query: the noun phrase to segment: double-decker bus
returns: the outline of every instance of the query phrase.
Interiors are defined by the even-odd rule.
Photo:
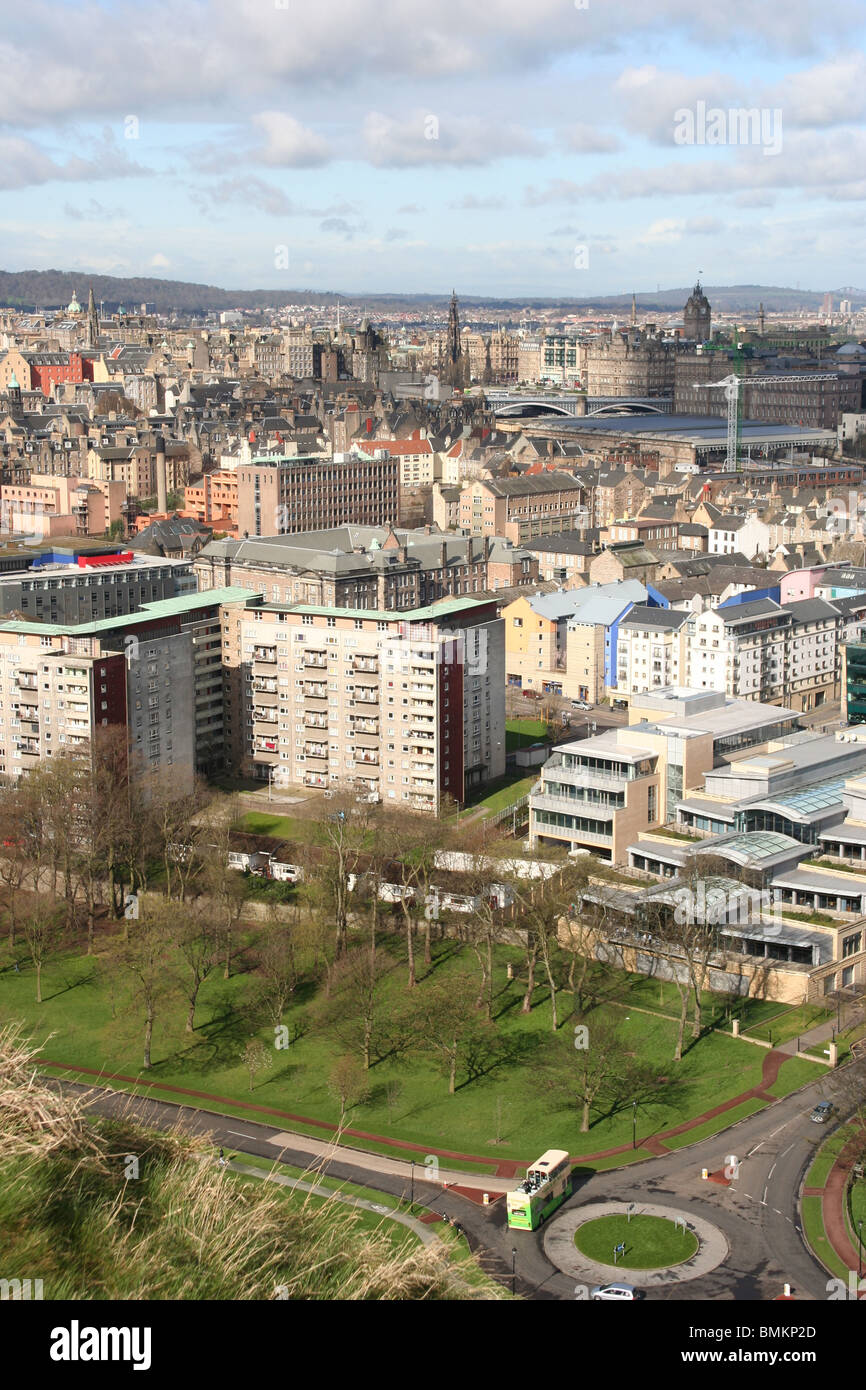
[[[536,1229],[571,1193],[571,1165],[566,1151],[552,1149],[547,1151],[528,1168],[526,1177],[517,1188],[507,1193],[507,1214],[509,1227],[524,1229]]]

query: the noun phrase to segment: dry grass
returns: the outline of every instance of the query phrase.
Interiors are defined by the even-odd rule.
[[[240,1182],[217,1163],[206,1139],[180,1132],[156,1133],[142,1128],[129,1112],[111,1120],[87,1115],[85,1101],[68,1099],[47,1088],[35,1072],[35,1050],[14,1027],[0,1030],[0,1259],[5,1277],[42,1278],[45,1299],[214,1300],[320,1299],[325,1300],[413,1300],[492,1299],[507,1296],[494,1283],[468,1284],[454,1268],[444,1247],[395,1249],[386,1231],[363,1230],[356,1214],[340,1202],[297,1196],[290,1201],[266,1187]],[[138,1159],[138,1177],[129,1177],[129,1155]]]

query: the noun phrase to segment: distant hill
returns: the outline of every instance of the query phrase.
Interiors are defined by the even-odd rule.
[[[65,307],[75,291],[83,303],[91,285],[96,298],[110,312],[120,305],[132,311],[145,303],[150,312],[190,314],[229,310],[278,308],[288,304],[336,303],[336,292],[296,288],[278,291],[273,289],[229,290],[209,285],[146,277],[119,277],[57,270],[16,272],[0,271],[0,305],[28,309]],[[723,312],[755,312],[761,301],[768,312],[818,311],[825,292],[759,285],[703,286],[714,308]],[[463,311],[475,309],[513,312],[560,308],[564,313],[588,310],[623,313],[630,311],[631,294],[585,298],[493,298],[459,293]],[[340,294],[340,301],[375,312],[445,308],[448,295],[418,294]],[[681,310],[691,291],[691,286],[636,294],[639,313],[667,314]],[[848,289],[831,291],[835,300],[849,297],[857,308],[866,304],[866,290]]]

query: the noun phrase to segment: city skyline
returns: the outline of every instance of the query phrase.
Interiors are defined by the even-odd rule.
[[[778,283],[831,284],[854,284],[863,258],[865,183],[856,177],[866,148],[862,11],[847,0],[832,0],[818,12],[804,3],[720,12],[710,4],[665,0],[648,15],[632,0],[582,5],[545,0],[530,11],[505,0],[474,14],[447,3],[420,17],[416,7],[331,4],[300,15],[277,0],[241,6],[202,0],[180,33],[168,6],[111,4],[89,10],[40,5],[6,21],[7,81],[0,103],[0,175],[6,267],[161,276],[237,288],[349,287],[353,293],[448,293],[454,283],[477,295],[575,297],[630,292],[635,285],[688,283],[700,266],[708,283]]]

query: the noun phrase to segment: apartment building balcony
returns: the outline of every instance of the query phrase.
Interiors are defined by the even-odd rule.
[[[412,682],[409,687],[410,692],[433,698],[435,694],[435,685],[432,683],[424,683]]]
[[[89,703],[85,701],[72,700],[67,702],[67,707],[69,711],[75,714],[85,714],[89,715],[90,710]]]
[[[278,712],[276,707],[255,707],[253,710],[253,718],[255,722],[273,723],[276,724],[278,719]]]
[[[305,743],[304,748],[305,758],[315,758],[327,761],[328,755],[328,745],[325,743]]]
[[[377,658],[373,657],[355,656],[353,663],[353,671],[374,674],[378,674],[379,670],[379,663]]]
[[[327,729],[328,725],[328,719],[327,714],[321,714],[313,712],[306,712],[304,718],[304,726],[310,728],[322,728]]]
[[[279,689],[276,678],[260,677],[254,677],[252,684],[252,689],[255,694],[277,694]]]
[[[39,757],[40,749],[39,741],[35,740],[22,738],[19,745],[19,750],[23,755]]]
[[[89,688],[88,684],[75,682],[76,683],[67,682],[66,687],[66,691],[70,694],[81,694],[85,695],[89,693]]]
[[[323,700],[327,699],[327,685],[324,683],[304,682],[304,695],[306,699],[312,699]]]
[[[90,727],[89,720],[73,719],[69,719],[67,722],[67,729],[81,731],[89,730]]]
[[[426,745],[433,745],[435,742],[435,725],[431,724],[430,726],[413,724],[410,729],[410,735],[413,740]]]
[[[361,764],[379,765],[380,760],[378,751],[361,747],[356,747],[354,751],[354,756],[356,763]]]
[[[277,660],[277,650],[276,646],[260,646],[256,645],[253,651],[253,657],[255,661],[270,664],[276,664]]]
[[[328,664],[328,657],[326,651],[307,651],[304,656],[304,664],[308,667],[326,669]]]
[[[17,683],[19,690],[24,691],[30,690],[34,691],[38,689],[38,679],[36,674],[18,672]]]
[[[277,738],[260,735],[254,738],[253,743],[253,749],[255,753],[271,753],[276,754],[278,751],[278,742]]]
[[[374,735],[378,737],[379,733],[379,720],[360,717],[355,719],[354,724],[354,730],[356,734]]]
[[[328,779],[327,775],[320,773],[307,771],[304,775],[303,785],[310,787],[320,788],[328,786]]]
[[[368,704],[374,704],[378,706],[379,702],[379,691],[378,686],[355,686],[354,697],[356,702]]]

